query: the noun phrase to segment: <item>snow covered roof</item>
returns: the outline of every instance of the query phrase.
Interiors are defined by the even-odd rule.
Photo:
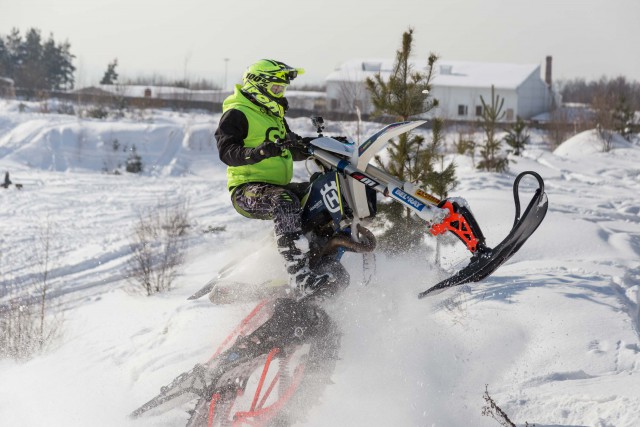
[[[12,79],[5,77],[0,76],[0,83],[5,83],[3,84],[12,86],[14,85],[14,81]]]
[[[540,64],[525,64],[491,63],[444,60],[437,60],[435,68],[435,77],[433,82],[435,86],[472,87],[489,87],[493,84],[496,88],[505,89],[515,89],[534,73],[540,74]],[[326,81],[361,81],[368,77],[372,77],[379,73],[386,80],[392,72],[394,60],[390,59],[353,59],[343,64],[327,77]],[[428,60],[411,60],[414,70],[426,70]]]
[[[84,95],[99,95],[99,96],[112,94],[112,92],[104,90],[99,87],[93,86],[88,86],[90,87],[85,87],[71,91],[75,94]]]

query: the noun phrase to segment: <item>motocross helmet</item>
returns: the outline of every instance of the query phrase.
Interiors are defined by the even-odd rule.
[[[284,97],[285,91],[291,81],[299,75],[304,73],[304,69],[291,67],[282,62],[268,59],[263,59],[248,67],[243,76],[243,83],[242,90],[244,94],[249,96],[273,114],[283,118],[287,108],[287,103]]]

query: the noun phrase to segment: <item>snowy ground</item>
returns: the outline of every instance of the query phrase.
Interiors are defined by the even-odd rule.
[[[343,329],[341,360],[320,405],[311,409],[306,426],[497,426],[496,422],[481,415],[485,385],[498,404],[519,424],[570,426],[637,426],[640,422],[640,144],[619,143],[611,153],[601,153],[593,133],[584,133],[565,143],[554,153],[548,151],[540,135],[506,175],[476,172],[469,158],[457,158],[459,185],[454,194],[467,198],[491,245],[498,242],[513,223],[512,181],[521,170],[535,170],[544,177],[550,206],[546,221],[517,255],[485,282],[418,301],[415,295],[440,279],[427,260],[377,258],[377,276],[369,287],[357,286],[362,261],[356,256],[345,257],[355,285],[326,307]],[[130,421],[128,413],[157,393],[160,387],[196,363],[205,361],[237,322],[252,309],[252,304],[218,307],[204,300],[185,300],[228,261],[248,250],[270,231],[268,222],[246,220],[235,213],[228,203],[223,166],[219,163],[212,137],[219,116],[157,112],[140,121],[131,119],[96,121],[28,110],[19,112],[17,103],[0,100],[0,180],[8,170],[14,183],[23,183],[23,189],[0,189],[0,299],[10,287],[26,286],[37,268],[34,253],[40,231],[49,223],[53,231],[52,284],[64,321],[62,338],[51,350],[27,362],[0,361],[0,426],[179,426],[187,419],[182,411]],[[139,211],[186,199],[195,224],[190,253],[172,292],[149,298],[135,292],[122,277],[129,250],[129,236]],[[147,168],[143,176],[105,174],[126,160],[126,148],[135,144]],[[354,123],[333,123],[327,133],[354,134]],[[454,265],[465,257],[461,247],[447,254],[445,263]],[[290,126],[307,134],[312,131],[306,119],[294,119]],[[224,233],[204,234],[202,229],[226,224]],[[365,135],[375,130],[376,124],[365,124]]]

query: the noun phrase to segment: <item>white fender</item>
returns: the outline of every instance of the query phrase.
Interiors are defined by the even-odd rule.
[[[356,165],[358,170],[365,171],[368,163],[374,156],[384,149],[391,139],[401,134],[409,131],[425,123],[425,120],[420,120],[416,121],[410,121],[394,123],[386,126],[378,132],[371,136],[354,150],[351,159],[351,163]]]

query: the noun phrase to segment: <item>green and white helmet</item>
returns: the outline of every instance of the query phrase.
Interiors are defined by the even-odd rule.
[[[243,85],[242,90],[253,97],[258,103],[262,105],[274,114],[283,117],[286,110],[286,101],[284,98],[285,91],[290,82],[300,74],[304,74],[304,69],[291,67],[284,63],[279,61],[267,59],[263,59],[248,67],[243,76]]]

